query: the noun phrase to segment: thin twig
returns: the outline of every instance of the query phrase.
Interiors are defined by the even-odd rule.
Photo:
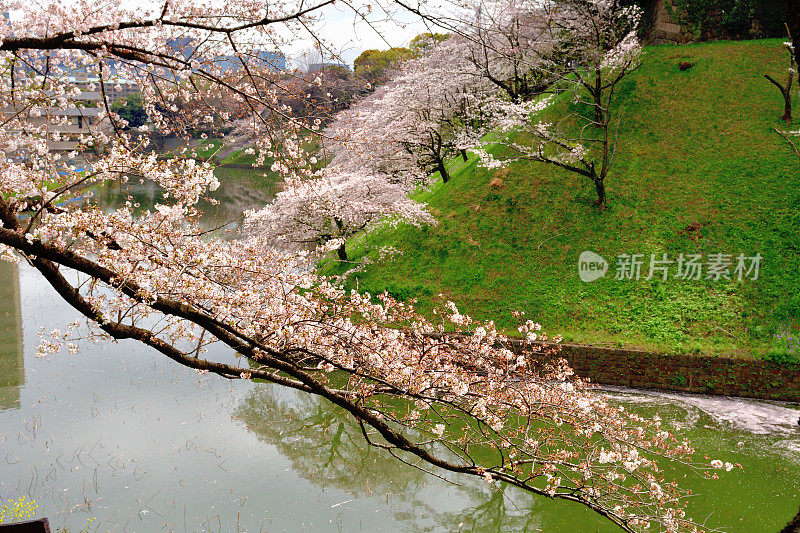
[[[800,152],[796,146],[793,142],[785,133],[781,131],[776,128],[773,128],[774,131],[780,135],[791,145],[795,152],[798,157],[799,159],[800,157]]]

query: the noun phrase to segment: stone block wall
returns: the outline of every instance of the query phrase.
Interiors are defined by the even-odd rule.
[[[625,349],[572,345],[562,345],[559,355],[568,361],[578,376],[588,378],[595,383],[627,387],[788,401],[800,402],[800,365],[780,365],[769,361],[739,359],[697,355],[674,355]]]
[[[652,36],[656,44],[673,44],[678,42],[681,26],[672,19],[668,10],[667,3],[671,6],[674,5],[671,0],[658,0],[655,10],[655,21]]]

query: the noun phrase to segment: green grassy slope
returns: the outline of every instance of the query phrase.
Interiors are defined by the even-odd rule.
[[[348,244],[351,257],[357,259],[389,244],[403,254],[374,264],[348,281],[352,286],[374,293],[386,290],[401,298],[418,297],[423,310],[438,292],[455,301],[465,312],[513,328],[512,310],[521,310],[567,341],[746,356],[791,350],[775,337],[782,330],[797,331],[800,314],[800,161],[773,128],[781,128],[782,101],[778,91],[763,78],[765,71],[783,78],[787,63],[779,39],[646,48],[642,66],[623,82],[615,114],[621,118],[617,156],[607,181],[610,206],[604,213],[590,206],[595,194],[589,181],[540,163],[521,162],[501,171],[480,169],[475,159],[451,161],[453,179],[446,184],[438,183],[422,196],[439,221],[438,227],[381,229]],[[617,253],[643,253],[645,257],[666,252],[674,260],[678,253],[760,253],[765,257],[758,281],[726,282],[667,280],[620,281],[613,279]],[[612,266],[606,278],[587,284],[578,279],[577,260],[583,249],[600,253]],[[552,112],[563,114],[571,104],[564,97]],[[678,61],[696,61],[692,68],[680,72]],[[488,186],[494,176],[504,179],[501,189]],[[686,228],[696,222],[701,225],[699,238]],[[328,274],[346,267],[327,266]]]

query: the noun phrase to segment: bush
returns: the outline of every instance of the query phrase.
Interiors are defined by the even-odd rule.
[[[782,325],[774,336],[773,345],[769,352],[765,355],[765,359],[780,364],[800,364],[800,336],[799,334]]]
[[[117,99],[111,106],[112,111],[128,122],[126,129],[133,128],[137,128],[143,125],[147,121],[148,117],[143,105],[140,93],[135,93],[128,96]]]
[[[741,39],[785,36],[784,24],[787,7],[784,2],[764,2],[760,0],[674,0],[674,7],[670,8],[672,18],[682,25],[684,31],[701,40],[718,39]]]
[[[776,309],[776,316],[783,319],[800,318],[800,294],[794,294],[794,295],[786,297],[787,298],[780,302]]]

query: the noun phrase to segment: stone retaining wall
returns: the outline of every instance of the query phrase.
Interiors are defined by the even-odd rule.
[[[664,43],[669,44],[678,42],[681,26],[674,21],[670,15],[670,10],[667,5],[673,6],[672,0],[658,0],[655,10],[655,21],[653,31],[653,35],[656,44],[660,44]]]
[[[560,355],[568,361],[578,376],[589,378],[595,383],[628,387],[788,401],[800,402],[800,365],[783,365],[761,360],[750,360],[694,355],[667,355],[643,351],[573,345],[561,345]]]

